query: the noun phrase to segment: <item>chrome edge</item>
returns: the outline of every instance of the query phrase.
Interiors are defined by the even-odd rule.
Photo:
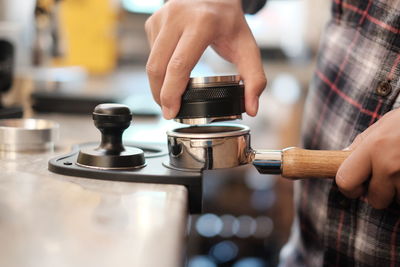
[[[248,126],[237,124],[214,124],[210,125],[206,125],[192,126],[177,128],[167,131],[167,137],[174,137],[190,139],[209,139],[222,138],[240,136],[245,134],[249,134],[250,130]],[[211,127],[221,127],[227,129],[232,128],[232,130],[211,133],[206,131],[202,132],[202,128],[209,128]],[[191,133],[179,132],[180,129],[188,129],[186,128],[195,129],[199,131]]]
[[[201,117],[203,118],[176,118],[174,119],[175,121],[183,124],[192,125],[204,125],[209,124],[213,122],[216,122],[225,121],[242,119],[242,115],[233,115],[231,116],[213,117],[207,118]]]
[[[59,127],[58,123],[51,121],[39,119],[5,119],[0,121],[0,151],[16,152],[43,151],[53,150],[55,141],[58,141]]]
[[[241,80],[241,76],[239,75],[227,75],[223,76],[216,76],[196,77],[190,78],[189,83],[190,86],[195,88],[198,87],[208,87],[221,86],[225,86],[237,84],[240,84]]]
[[[282,151],[278,150],[254,150],[251,156],[252,158],[252,163],[257,169],[261,174],[281,174],[282,170]]]

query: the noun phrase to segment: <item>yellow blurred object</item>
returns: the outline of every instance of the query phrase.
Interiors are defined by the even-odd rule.
[[[37,4],[36,5],[47,10],[51,9],[54,5],[54,0],[37,0]]]
[[[78,65],[83,67],[93,74],[105,74],[113,70],[116,64],[116,33],[117,11],[111,0],[67,0],[61,2],[60,18],[65,48],[65,56],[57,61],[55,64],[65,66]]]

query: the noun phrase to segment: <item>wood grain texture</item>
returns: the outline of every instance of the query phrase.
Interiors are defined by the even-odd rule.
[[[293,179],[316,178],[321,178],[330,179],[334,178],[341,163],[350,155],[351,151],[339,151],[317,150],[308,150],[297,148],[288,148],[282,151],[282,176],[288,178]]]

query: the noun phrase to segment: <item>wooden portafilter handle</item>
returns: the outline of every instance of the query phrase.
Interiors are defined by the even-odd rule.
[[[308,150],[292,147],[294,148],[288,148],[281,151],[259,150],[255,151],[253,162],[253,164],[261,174],[281,174],[283,177],[291,179],[319,178],[332,179],[335,177],[339,167],[344,160],[350,155],[351,151],[318,150]]]

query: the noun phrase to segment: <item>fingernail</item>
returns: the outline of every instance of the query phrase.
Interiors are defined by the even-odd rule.
[[[258,98],[254,98],[252,101],[252,104],[251,109],[253,114],[255,114],[252,116],[256,116],[258,111],[259,103]]]
[[[173,118],[174,116],[173,110],[167,107],[164,106],[162,107],[163,117],[168,120]]]
[[[343,151],[349,151],[350,150],[350,146],[349,146],[345,148],[344,147]]]

